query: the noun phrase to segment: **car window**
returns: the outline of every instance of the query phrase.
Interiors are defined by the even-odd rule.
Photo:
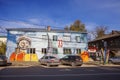
[[[6,59],[8,57],[4,56],[0,56],[1,59]]]
[[[78,56],[75,57],[78,59],[80,59],[80,57]]]
[[[45,59],[48,59],[48,56],[45,56]]]
[[[57,58],[53,56],[49,56],[50,59]]]
[[[46,57],[44,56],[40,59],[44,59]]]
[[[69,57],[67,56],[63,57],[63,58],[67,59]]]
[[[78,56],[69,56],[70,59],[80,59],[80,57]]]

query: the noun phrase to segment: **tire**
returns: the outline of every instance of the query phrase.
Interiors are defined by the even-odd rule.
[[[78,65],[81,66],[82,66],[82,64]]]
[[[107,63],[112,64],[113,64],[111,60]]]
[[[42,63],[43,62],[39,61],[39,64],[42,65]]]
[[[62,66],[64,64],[62,60],[61,59],[60,63]]]

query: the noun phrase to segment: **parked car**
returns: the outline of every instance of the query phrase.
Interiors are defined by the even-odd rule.
[[[81,57],[77,55],[68,55],[60,59],[61,64],[67,64],[73,66],[73,67],[79,65],[81,66],[83,63],[83,61]]]
[[[0,55],[0,65],[2,66],[3,65],[7,65],[7,57],[4,55]]]
[[[44,64],[48,66],[48,67],[54,65],[54,66],[58,66],[60,63],[59,59],[53,56],[44,56],[39,60],[40,64]]]
[[[109,63],[118,64],[120,64],[120,57],[113,57],[109,59]]]

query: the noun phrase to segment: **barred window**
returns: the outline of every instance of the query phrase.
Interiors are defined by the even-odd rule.
[[[27,51],[27,53],[30,53],[35,54],[36,53],[36,49],[34,48],[28,48]]]
[[[53,48],[53,54],[58,54],[58,52],[57,48]]]
[[[71,54],[71,49],[69,48],[64,48],[63,50],[64,54]]]
[[[81,54],[81,49],[76,49],[76,53],[78,54]]]
[[[76,36],[76,42],[79,42],[77,43],[81,42],[80,37],[81,36]]]
[[[58,36],[57,35],[53,35],[53,41],[57,41],[58,40]]]
[[[47,49],[46,48],[42,48],[42,53],[45,54],[47,53]]]
[[[42,39],[44,40],[47,40],[48,38],[48,36],[46,35],[42,35]]]
[[[71,40],[71,36],[68,36],[64,35],[63,37],[63,41],[70,42]]]

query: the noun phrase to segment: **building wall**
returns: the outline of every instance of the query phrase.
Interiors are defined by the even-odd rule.
[[[4,36],[0,36],[0,42],[6,43],[7,38]]]
[[[74,33],[60,32],[30,32],[14,31],[8,31],[7,40],[7,49],[6,54],[8,58],[12,61],[38,61],[44,54],[42,49],[47,49],[47,50],[49,54],[49,55],[53,55],[59,58],[63,57],[64,56],[68,54],[64,54],[64,49],[71,49],[71,54],[77,54],[76,48],[77,49],[81,49],[81,52],[86,50],[87,48],[87,34],[85,33],[76,33],[78,32]],[[53,48],[57,49],[58,54],[53,54]],[[53,41],[53,35],[56,35],[57,36],[57,40],[55,41]],[[79,38],[77,43],[76,39],[76,36],[80,37],[80,41]]]

